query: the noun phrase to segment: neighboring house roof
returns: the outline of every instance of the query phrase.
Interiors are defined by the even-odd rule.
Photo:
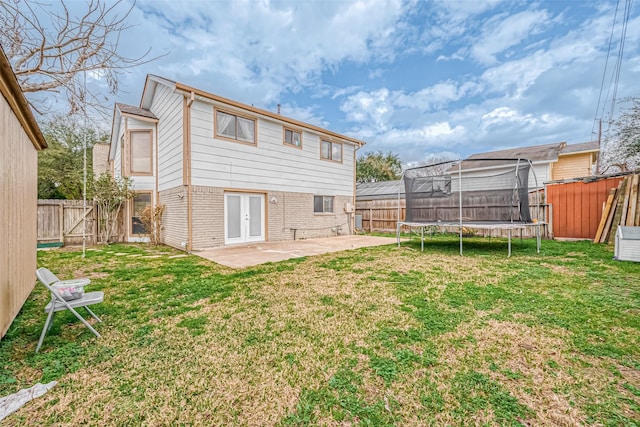
[[[159,76],[148,74],[146,80],[140,106],[143,109],[150,107],[157,84],[162,84],[186,95],[192,94],[196,96],[257,114],[261,116],[302,128],[313,131],[351,143],[359,147],[365,144],[364,141],[344,135],[310,124],[290,118],[278,114],[236,101],[177,82]]]
[[[4,52],[0,46],[0,91],[12,109],[27,135],[36,149],[41,150],[48,146],[41,131],[34,117],[30,107],[23,93],[18,81]]]
[[[470,163],[462,161],[462,169],[489,167],[496,165],[495,160],[506,159],[526,159],[536,163],[541,163],[557,161],[558,156],[561,150],[566,144],[566,142],[556,143],[524,147],[519,147],[510,149],[474,154],[464,160],[478,160]],[[487,162],[482,162],[483,159],[491,160]]]
[[[600,146],[598,141],[591,141],[582,143],[566,145],[559,154],[562,155],[583,153],[592,152],[600,152]]]
[[[396,197],[400,191],[403,198],[405,189],[404,184],[402,180],[395,180],[393,181],[387,181],[367,183],[357,183],[356,188],[356,199],[363,200],[386,199]]]
[[[159,119],[151,111],[138,107],[120,103],[116,103],[116,106],[122,113],[154,119]]]

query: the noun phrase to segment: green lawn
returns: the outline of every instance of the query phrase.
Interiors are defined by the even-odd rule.
[[[465,257],[459,257],[456,237],[436,236],[420,253],[419,242],[343,252],[233,270],[170,249],[133,245],[116,245],[91,249],[84,260],[76,249],[41,252],[38,261],[64,278],[87,276],[93,280],[89,290],[104,290],[106,300],[94,310],[104,321],[96,327],[103,337],[97,339],[69,314],[58,315],[39,355],[33,354],[45,317],[42,310],[49,296],[39,284],[0,345],[0,397],[40,382],[59,381],[57,386],[4,421],[9,425],[179,425],[529,425],[640,425],[640,264],[613,261],[611,247],[581,243],[543,242],[542,253],[536,254],[534,240],[514,240],[513,257],[506,258],[506,240],[474,238],[465,239]]]

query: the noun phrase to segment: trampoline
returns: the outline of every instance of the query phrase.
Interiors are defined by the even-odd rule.
[[[424,250],[424,239],[425,229],[454,227],[459,229],[460,255],[463,255],[463,229],[508,230],[508,256],[511,256],[512,231],[535,227],[537,252],[540,253],[541,239],[540,227],[546,224],[540,218],[540,190],[531,161],[524,159],[473,159],[438,163],[405,170],[402,177],[405,191],[406,207],[405,220],[397,222],[397,242],[400,247],[400,235],[403,225],[411,230],[420,229],[421,243],[421,250]],[[530,205],[530,193],[535,197],[534,206]],[[530,177],[534,185],[529,187]],[[532,215],[532,207],[536,214]]]

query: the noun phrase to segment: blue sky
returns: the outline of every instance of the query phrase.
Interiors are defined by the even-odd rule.
[[[418,161],[443,153],[463,157],[477,152],[562,141],[577,143],[596,139],[592,132],[616,1],[536,1],[458,0],[413,1],[390,0],[354,1],[212,1],[138,0],[130,17],[131,28],[122,36],[121,45],[125,53],[134,56],[151,47],[152,53],[167,55],[122,76],[122,92],[115,100],[138,106],[146,73],[152,73],[275,112],[280,102],[283,114],[367,141],[364,151],[381,150],[398,153],[404,163]],[[632,6],[617,97],[640,96],[640,17],[637,3]],[[619,30],[617,25],[612,54],[615,60]],[[623,0],[617,18],[621,21]]]

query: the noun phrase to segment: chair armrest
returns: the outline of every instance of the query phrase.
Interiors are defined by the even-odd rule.
[[[58,287],[84,286],[88,285],[90,283],[90,279],[86,278],[80,278],[76,279],[64,280],[54,283],[53,286]]]

